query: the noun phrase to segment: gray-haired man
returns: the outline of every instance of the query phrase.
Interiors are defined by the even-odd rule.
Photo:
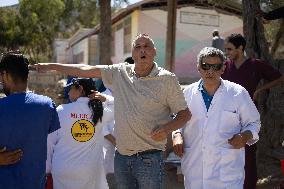
[[[124,64],[97,66],[56,64],[40,64],[33,66],[39,70],[55,70],[75,76],[86,77],[97,77],[102,78],[105,85],[112,90],[115,101],[115,123],[116,121],[115,133],[117,145],[117,150],[114,162],[115,175],[118,189],[143,188],[159,189],[163,187],[163,183],[164,167],[162,151],[164,152],[167,135],[174,130],[182,127],[190,118],[190,114],[183,96],[181,88],[175,75],[157,66],[153,59],[156,55],[156,49],[153,41],[147,34],[140,34],[135,39],[132,46],[132,57],[135,63],[134,65],[122,63]],[[178,115],[172,121],[170,117],[171,113],[175,113]]]
[[[188,107],[192,113],[192,118],[181,130],[173,132],[173,137],[174,151],[180,156],[182,156],[181,168],[185,179],[185,188],[220,189],[242,189],[244,180],[244,146],[254,144],[258,139],[258,134],[260,127],[260,118],[257,110],[247,91],[240,85],[221,79],[221,75],[224,71],[225,67],[224,62],[225,58],[223,52],[215,48],[209,47],[205,47],[199,52],[197,68],[201,75],[201,80],[188,86],[184,92]]]

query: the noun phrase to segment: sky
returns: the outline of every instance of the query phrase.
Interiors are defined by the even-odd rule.
[[[19,3],[18,2],[18,0],[0,0],[0,7],[7,6],[11,5]],[[137,2],[141,0],[129,0],[130,4],[136,3]]]

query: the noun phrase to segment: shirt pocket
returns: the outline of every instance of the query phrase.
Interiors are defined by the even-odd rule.
[[[222,148],[221,151],[220,171],[220,180],[224,182],[229,182],[233,181],[242,180],[244,177],[244,168],[245,160],[244,153],[244,149],[236,149]]]
[[[140,111],[141,111],[146,115],[145,118],[146,120],[149,116],[150,120],[153,117],[160,117],[161,112],[165,111],[166,106],[164,106],[160,100],[158,98],[151,95],[146,95],[142,96],[140,101],[139,104]]]
[[[223,134],[231,134],[233,135],[239,133],[241,129],[240,121],[239,120],[239,116],[236,112],[232,111],[223,110],[220,117],[219,130],[220,133]]]

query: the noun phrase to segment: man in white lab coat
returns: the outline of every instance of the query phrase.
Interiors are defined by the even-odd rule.
[[[200,52],[197,59],[198,63],[197,66],[198,70],[201,75],[201,80],[192,84],[185,89],[184,94],[189,108],[192,113],[192,118],[187,123],[185,127],[179,130],[173,132],[173,140],[174,150],[178,156],[182,156],[181,166],[184,177],[185,189],[242,189],[244,180],[244,165],[245,161],[244,156],[244,146],[254,144],[258,139],[258,133],[260,129],[260,116],[254,104],[245,88],[237,84],[224,80],[220,77],[225,68],[224,62],[225,58],[223,52],[213,47],[205,47]]]

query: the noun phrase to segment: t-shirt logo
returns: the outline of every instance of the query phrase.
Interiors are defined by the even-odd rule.
[[[94,135],[95,131],[95,126],[94,128],[93,123],[87,120],[83,119],[77,121],[72,125],[71,132],[71,133],[73,137],[76,141],[83,142],[89,141]]]

